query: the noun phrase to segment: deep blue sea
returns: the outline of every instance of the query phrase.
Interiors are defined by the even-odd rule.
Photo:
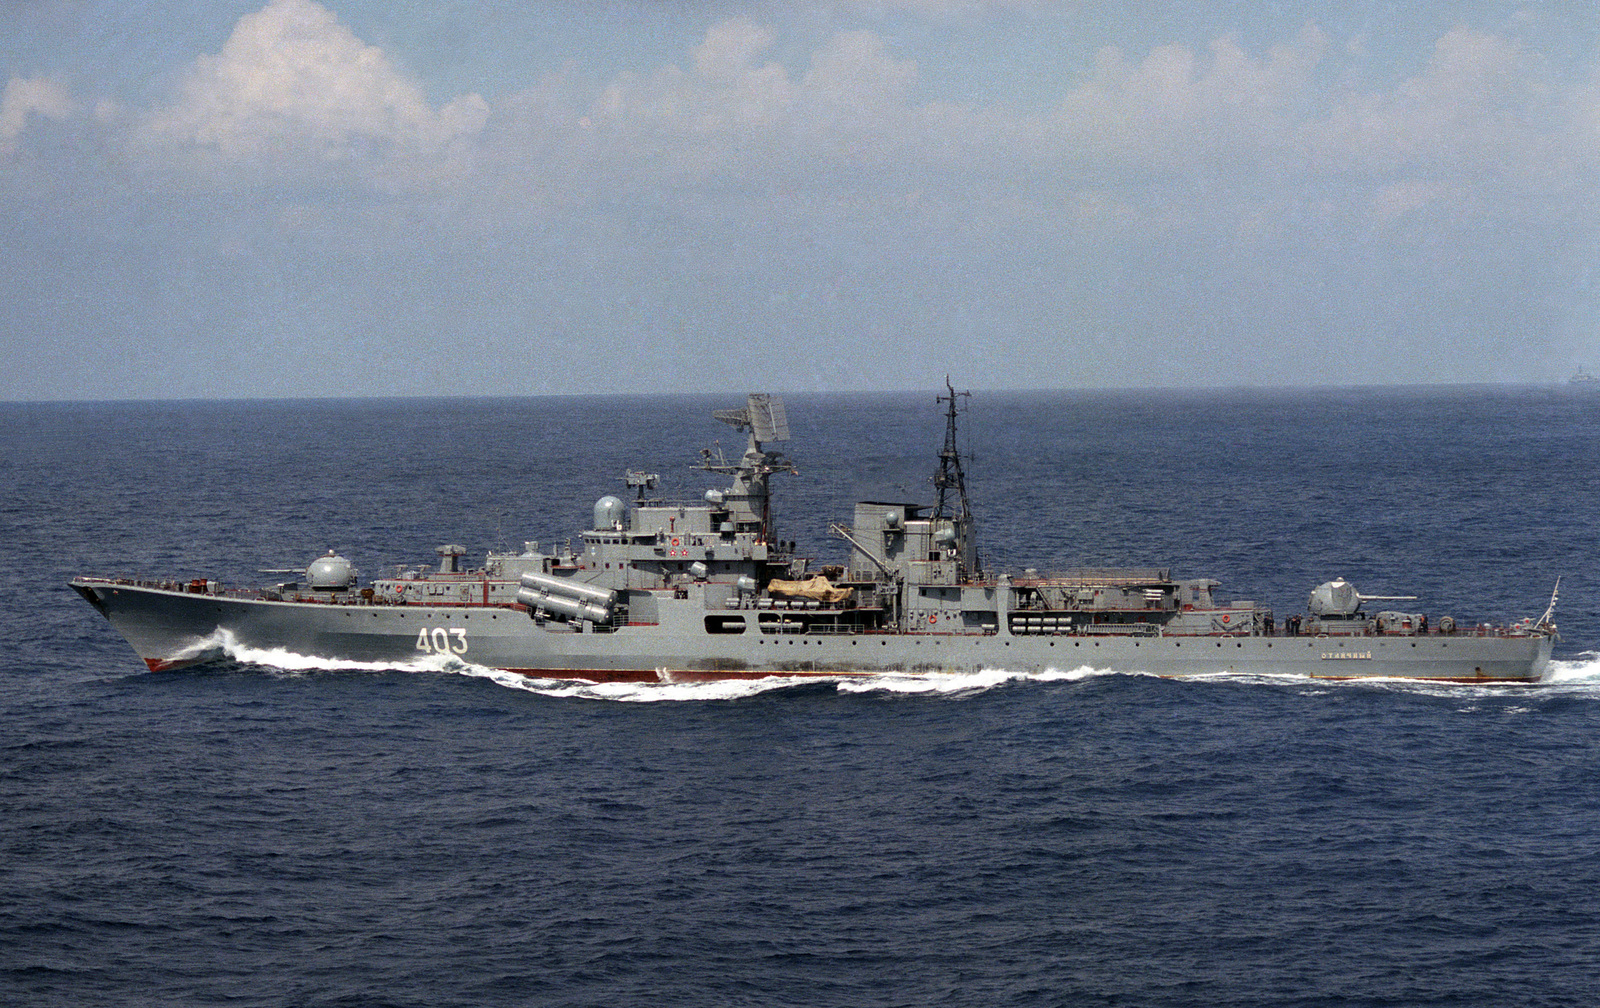
[[[1317,582],[1344,575],[1369,594],[1418,595],[1417,610],[1464,619],[1540,616],[1560,575],[1562,642],[1548,683],[1488,688],[1391,682],[1327,683],[1285,676],[1172,680],[1062,668],[1049,674],[656,687],[520,683],[474,666],[350,667],[283,655],[153,675],[64,581],[81,572],[261,582],[335,547],[371,575],[431,562],[443,542],[483,549],[566,541],[631,468],[661,473],[664,494],[696,499],[713,478],[689,468],[703,446],[743,444],[709,409],[742,404],[743,389],[725,396],[0,405],[5,654],[0,676],[0,1004],[24,1006],[1101,1006],[1577,1006],[1600,1002],[1600,399],[1555,388],[1411,389],[976,394],[961,425],[988,566],[1154,565],[1223,581],[1222,594],[1298,613]],[[857,497],[926,499],[944,426],[933,394],[787,395],[798,476],[778,478],[781,531],[824,561],[844,554],[827,532]]]

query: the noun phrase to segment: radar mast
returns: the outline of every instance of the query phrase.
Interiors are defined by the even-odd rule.
[[[958,537],[957,544],[963,575],[977,575],[980,570],[972,512],[958,450],[957,433],[958,399],[971,396],[970,391],[956,392],[947,375],[946,379],[947,395],[937,397],[938,402],[947,404],[945,441],[939,455],[940,469],[934,480],[938,495],[933,518],[953,518]],[[952,514],[952,494],[959,503],[959,510]]]
[[[722,494],[722,503],[728,507],[732,520],[739,526],[755,525],[761,540],[768,543],[776,541],[768,488],[768,475],[777,472],[796,472],[793,464],[779,452],[764,450],[763,443],[788,441],[790,436],[785,407],[781,398],[764,393],[750,393],[745,408],[713,410],[713,417],[737,430],[749,432],[747,449],[738,463],[730,463],[718,452],[714,457],[710,450],[702,450],[701,469],[733,476],[735,484]]]

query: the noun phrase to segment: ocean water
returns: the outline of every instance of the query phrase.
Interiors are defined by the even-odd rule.
[[[654,687],[531,681],[441,660],[377,667],[247,651],[218,666],[153,674],[64,581],[76,573],[206,576],[249,584],[336,547],[370,575],[431,562],[441,542],[483,548],[566,540],[630,467],[661,473],[666,494],[694,498],[711,483],[687,466],[713,441],[737,450],[741,438],[707,416],[743,396],[0,405],[0,520],[13,560],[1,574],[8,634],[0,699],[0,1004],[36,1006],[924,1006],[1593,1006],[1600,997],[1600,402],[1555,388],[977,394],[961,422],[985,559],[995,567],[1152,564],[1223,581],[1223,593],[1298,613],[1316,582],[1345,575],[1368,593],[1418,595],[1417,610],[1461,619],[1538,617],[1560,575],[1562,643],[1547,683],[1495,687],[1218,676],[1183,681],[1064,668],[1044,673]],[[927,395],[787,395],[799,476],[779,479],[781,533],[824,559],[843,554],[826,530],[858,498],[926,498],[943,420]]]

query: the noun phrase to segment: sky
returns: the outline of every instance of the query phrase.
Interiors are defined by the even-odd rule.
[[[1600,369],[1600,9],[1591,3],[1125,3],[929,0],[814,3],[498,2],[0,0],[0,401],[861,390],[980,389],[1250,387],[1562,381],[1581,366]]]

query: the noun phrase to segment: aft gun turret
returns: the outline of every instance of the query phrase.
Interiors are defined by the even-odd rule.
[[[1414,601],[1418,596],[1363,595],[1343,577],[1319,585],[1311,591],[1308,604],[1312,618],[1311,631],[1319,633],[1348,634],[1364,634],[1369,633],[1410,635],[1428,632],[1428,620],[1425,614],[1386,610],[1378,612],[1370,618],[1362,611],[1362,603],[1370,601]],[[1442,628],[1447,616],[1439,622]]]
[[[1332,581],[1322,583],[1311,591],[1308,605],[1312,615],[1328,619],[1357,619],[1362,603],[1368,601],[1414,601],[1418,596],[1399,596],[1363,595],[1353,585],[1341,577]]]

